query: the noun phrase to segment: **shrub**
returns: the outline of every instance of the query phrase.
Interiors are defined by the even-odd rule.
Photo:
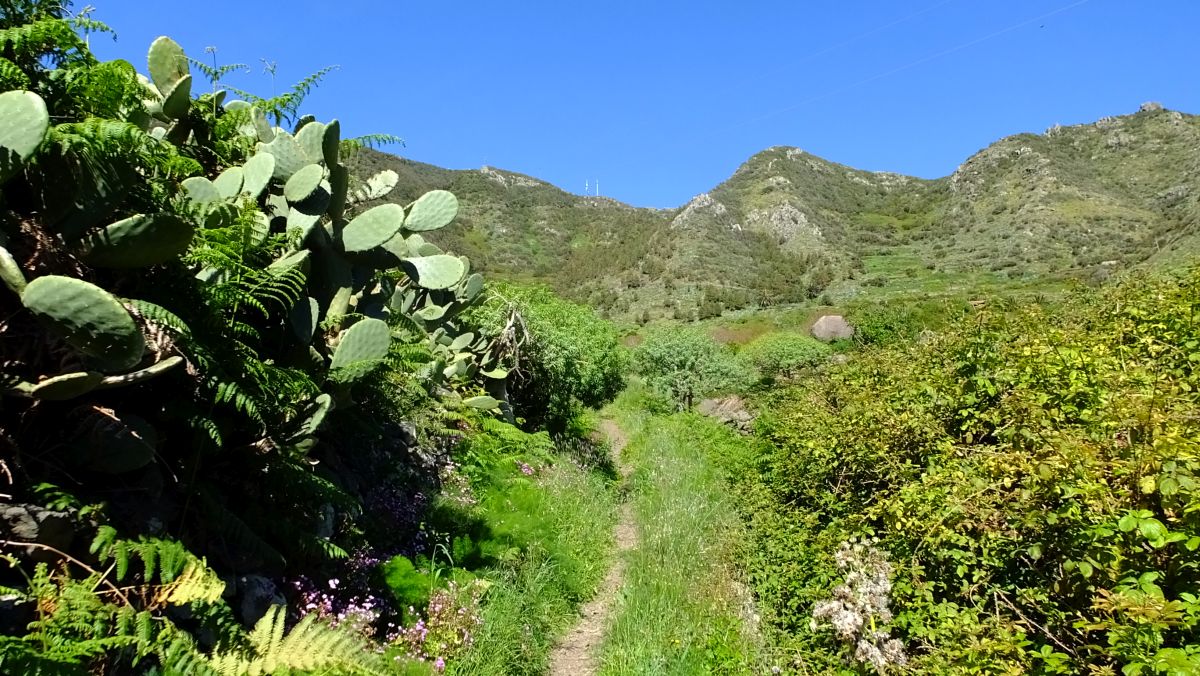
[[[582,406],[599,407],[611,400],[623,388],[627,357],[616,328],[589,308],[563,300],[546,288],[502,284],[494,286],[486,301],[466,314],[466,319],[487,335],[503,334],[511,326],[513,367],[509,380],[509,392],[515,412],[530,427],[544,427],[555,433],[563,431]]]
[[[635,351],[636,368],[654,392],[672,403],[679,409],[688,409],[701,397],[723,391],[735,390],[746,385],[749,379],[747,371],[737,359],[731,349],[719,343],[699,329],[671,327],[656,329],[647,333],[644,340]]]
[[[1183,278],[1132,281],[1119,288],[1077,295],[1064,315],[1033,306],[983,311],[978,319],[930,341],[870,351],[797,386],[771,392],[760,403],[760,433],[771,442],[758,488],[751,570],[765,614],[813,664],[834,664],[849,656],[838,642],[809,628],[814,604],[829,597],[838,575],[837,546],[852,537],[876,537],[893,562],[892,630],[909,648],[913,672],[936,674],[981,673],[1198,673],[1200,662],[1200,577],[1195,553],[1200,547],[1200,456],[1195,422],[1200,411],[1199,324],[1200,280],[1199,270]]]
[[[738,354],[739,359],[750,369],[755,370],[766,380],[770,381],[778,377],[791,377],[797,375],[801,370],[820,364],[831,352],[828,346],[813,338],[802,334],[787,332],[773,332],[759,337],[742,348]]]

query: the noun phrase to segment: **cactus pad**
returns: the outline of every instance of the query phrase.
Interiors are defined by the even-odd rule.
[[[134,385],[159,376],[175,368],[183,363],[183,357],[176,355],[158,362],[140,370],[129,373],[105,377],[96,389],[109,389]]]
[[[306,343],[312,340],[318,326],[320,308],[317,299],[307,297],[299,300],[289,314],[289,321],[296,335],[302,342]]]
[[[478,272],[470,276],[466,281],[463,290],[463,295],[466,301],[472,301],[477,297],[484,287],[484,279]]]
[[[312,196],[321,186],[325,173],[323,168],[317,164],[309,164],[292,175],[288,180],[284,189],[284,195],[287,200],[292,203],[302,202]]]
[[[424,321],[435,321],[442,318],[446,315],[447,310],[446,306],[430,305],[419,310],[413,314],[418,318]]]
[[[226,199],[231,199],[238,195],[242,190],[244,183],[244,173],[242,167],[230,167],[220,174],[213,182],[214,185],[222,197]]]
[[[401,206],[394,204],[385,204],[373,208],[361,214],[344,227],[342,233],[342,241],[343,249],[348,252],[361,252],[378,247],[394,237],[399,231],[404,221],[404,211]]]
[[[446,255],[435,255],[412,258],[407,258],[402,261],[405,272],[420,286],[427,289],[447,289],[458,283],[462,278],[465,271],[462,263],[457,257]]]
[[[22,302],[35,316],[77,350],[97,360],[104,370],[125,370],[135,365],[141,360],[146,342],[133,318],[117,299],[99,287],[79,279],[59,276],[42,276],[30,282],[22,294]]]
[[[303,149],[293,136],[282,130],[275,130],[274,139],[268,143],[260,143],[257,147],[258,152],[267,152],[275,157],[275,165],[272,177],[285,181],[298,171],[311,163]]]
[[[268,185],[273,176],[276,162],[275,157],[269,153],[261,152],[248,159],[242,168],[244,179],[241,192],[253,198],[257,199]]]
[[[164,93],[162,105],[162,113],[171,119],[176,120],[182,119],[187,116],[191,103],[192,75],[186,75],[172,88]]]
[[[185,252],[192,241],[194,230],[193,224],[172,214],[135,215],[107,226],[89,239],[87,259],[90,264],[100,267],[117,268],[136,268],[164,263]]]
[[[311,416],[306,420],[301,429],[301,433],[305,435],[312,435],[316,433],[333,407],[333,400],[330,394],[324,393],[315,397],[313,412]]]
[[[181,187],[186,191],[187,195],[192,202],[201,205],[205,205],[223,200],[221,194],[213,182],[206,178],[197,176],[186,179],[181,183]]]
[[[481,410],[492,410],[500,406],[501,402],[493,397],[484,395],[469,398],[464,400],[463,404],[469,407]]]
[[[390,327],[383,320],[368,318],[356,323],[343,333],[332,359],[331,368],[336,369],[346,367],[358,362],[372,362],[382,360],[387,354],[391,341]]]
[[[31,389],[30,396],[34,398],[46,401],[64,401],[84,395],[98,387],[104,379],[104,374],[96,372],[74,372],[53,377],[40,382]]]
[[[26,286],[26,280],[18,264],[7,249],[0,245],[0,282],[2,282],[15,293],[21,294]]]
[[[458,208],[458,202],[453,193],[443,190],[434,190],[424,194],[413,203],[409,210],[408,216],[404,224],[405,229],[412,232],[417,232],[435,230],[443,227],[451,222],[457,214]]]
[[[327,167],[338,166],[340,159],[340,149],[341,145],[340,128],[340,122],[336,119],[325,125],[324,133],[322,139],[322,157]]]
[[[157,89],[165,95],[186,77],[190,77],[190,69],[187,57],[180,45],[168,37],[164,36],[158,38],[152,43],[147,56],[149,72]]]
[[[323,141],[326,125],[322,123],[313,121],[306,124],[295,133],[295,140],[304,152],[309,163],[315,163],[323,161]]]
[[[5,180],[18,172],[21,164],[32,156],[43,140],[48,130],[50,119],[44,101],[35,93],[23,91],[9,91],[0,94],[0,120],[4,121],[0,128],[0,181]]]

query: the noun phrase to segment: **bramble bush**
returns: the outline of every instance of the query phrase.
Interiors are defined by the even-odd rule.
[[[802,370],[816,366],[825,360],[832,351],[826,344],[803,334],[788,332],[772,332],[757,338],[740,349],[738,357],[748,369],[756,371],[764,382],[769,383],[778,378],[789,378],[798,375]]]
[[[671,405],[681,410],[690,409],[700,397],[741,389],[750,383],[751,374],[738,360],[731,349],[717,342],[703,330],[681,327],[665,327],[648,331],[634,353],[635,366],[653,392]]]
[[[759,435],[769,442],[760,476],[746,492],[754,543],[747,556],[763,614],[786,638],[799,666],[842,664],[853,673],[851,654],[831,636],[809,629],[814,609],[842,579],[834,558],[839,545],[853,537],[874,537],[893,565],[891,634],[904,642],[915,674],[1046,673],[1200,674],[1200,490],[1195,475],[1200,466],[1200,376],[1200,270],[1181,275],[1130,280],[1104,291],[1081,291],[1056,311],[1033,305],[999,313],[986,309],[958,328],[925,342],[875,350],[760,398]]]

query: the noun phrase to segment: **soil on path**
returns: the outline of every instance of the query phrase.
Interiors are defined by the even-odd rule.
[[[625,553],[637,545],[637,533],[630,504],[626,502],[621,505],[618,521],[614,528],[614,536],[617,550],[614,564],[607,574],[595,597],[582,607],[580,621],[558,644],[551,656],[549,676],[591,676],[598,673],[599,661],[597,652],[625,577]],[[632,468],[621,462],[621,453],[627,442],[624,432],[614,421],[606,419],[601,422],[601,431],[610,443],[614,462],[623,478],[627,479]]]

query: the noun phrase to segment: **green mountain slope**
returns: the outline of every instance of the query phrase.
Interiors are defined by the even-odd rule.
[[[890,173],[862,171],[822,159],[796,148],[774,147],[754,155],[725,182],[674,210],[639,209],[605,198],[575,196],[529,176],[493,169],[447,170],[367,150],[359,159],[361,175],[389,167],[401,174],[401,185],[392,198],[401,203],[435,187],[453,190],[464,204],[459,224],[443,233],[437,243],[469,257],[490,274],[550,284],[563,294],[626,318],[711,316],[725,309],[803,301],[829,290],[848,296],[887,282],[885,269],[1009,279],[1103,275],[1117,268],[1143,264],[1170,264],[1200,249],[1195,229],[1200,215],[1200,117],[1148,105],[1136,114],[1005,138],[976,153],[947,178],[928,180]],[[904,264],[879,265],[884,255]]]

